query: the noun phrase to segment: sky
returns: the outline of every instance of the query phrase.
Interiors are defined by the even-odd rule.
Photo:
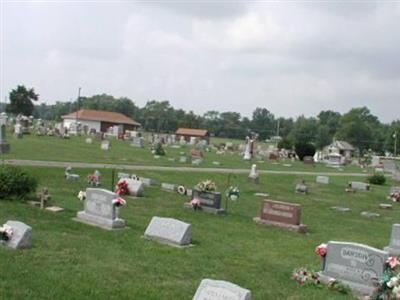
[[[40,96],[40,103],[76,100],[79,86],[83,96],[105,93],[118,97],[128,97],[141,107],[149,100],[169,100],[172,106],[201,114],[210,110],[240,112],[242,116],[250,116],[257,106],[266,108],[279,117],[315,116],[322,110],[332,110],[344,113],[355,107],[366,106],[383,122],[400,119],[400,1],[158,1],[16,1],[0,0],[0,49],[1,101],[4,102],[10,91],[19,84],[34,88]]]

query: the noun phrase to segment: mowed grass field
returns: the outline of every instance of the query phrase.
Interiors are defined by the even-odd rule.
[[[64,170],[60,168],[23,168],[40,179],[40,187],[47,186],[53,197],[53,204],[64,207],[66,211],[59,214],[50,213],[21,202],[0,200],[0,225],[9,220],[19,220],[33,226],[33,249],[16,252],[0,246],[0,299],[171,299],[188,300],[192,298],[201,280],[207,278],[230,281],[251,290],[255,300],[276,299],[355,299],[350,295],[345,295],[323,288],[301,286],[290,278],[293,269],[303,266],[315,270],[320,270],[320,259],[314,252],[315,246],[330,240],[349,241],[366,244],[381,249],[388,244],[392,225],[399,222],[400,205],[393,202],[393,210],[379,210],[378,203],[391,203],[386,199],[391,182],[383,186],[373,186],[370,192],[345,193],[344,189],[350,177],[331,177],[331,185],[320,185],[315,183],[315,177],[302,177],[283,175],[260,175],[261,185],[247,184],[246,175],[231,175],[231,184],[239,186],[242,192],[239,201],[228,203],[228,215],[218,216],[184,209],[183,205],[189,198],[177,194],[161,191],[160,187],[146,188],[144,198],[127,198],[128,205],[122,209],[122,216],[128,223],[127,230],[109,231],[76,222],[72,219],[83,206],[76,197],[78,191],[86,188],[85,176],[95,170],[75,169],[82,179],[78,182],[67,182],[64,177]],[[268,192],[271,199],[303,204],[302,222],[309,227],[309,234],[303,235],[271,227],[264,227],[253,222],[252,218],[258,215],[262,199],[254,196],[254,192]],[[181,250],[141,238],[152,216],[172,217],[193,224],[193,247]],[[152,177],[158,181],[192,186],[202,179],[215,180],[221,192],[226,188],[227,175],[220,174],[157,172],[135,172],[140,176]],[[294,184],[303,178],[307,180],[310,187],[310,195],[294,194]],[[103,188],[111,189],[111,170],[100,170],[103,176]],[[361,211],[380,212],[381,218],[369,219],[360,216]],[[352,209],[347,213],[332,211],[330,206],[344,205]]]
[[[0,156],[1,159],[25,159],[36,160],[97,163],[107,163],[127,165],[152,165],[176,167],[192,167],[191,163],[180,163],[179,158],[183,155],[190,155],[192,147],[188,145],[183,146],[179,149],[164,146],[167,152],[166,156],[155,159],[147,142],[145,148],[139,148],[130,146],[130,142],[113,139],[111,139],[111,150],[107,151],[100,149],[101,141],[93,139],[93,144],[87,144],[85,141],[86,137],[76,137],[74,136],[69,139],[62,139],[55,137],[28,135],[24,135],[23,139],[17,139],[11,135],[7,140],[11,143],[11,152]],[[204,162],[198,167],[215,168],[240,168],[249,169],[254,162],[260,170],[270,170],[324,172],[340,172],[335,169],[327,167],[323,164],[316,164],[315,166],[305,165],[301,162],[292,162],[289,160],[280,160],[279,162],[261,161],[255,158],[251,161],[244,161],[239,153],[230,153],[228,152],[223,155],[217,155],[215,151],[205,152]],[[361,168],[356,166],[349,165],[342,168],[342,173],[351,172],[362,172]],[[222,142],[226,142],[226,139],[221,139],[215,138],[210,141],[216,145]],[[260,143],[264,149],[268,149],[266,143]],[[239,140],[230,140],[235,143],[239,143]],[[219,162],[221,165],[215,165],[214,162]],[[284,166],[288,164],[292,166]]]

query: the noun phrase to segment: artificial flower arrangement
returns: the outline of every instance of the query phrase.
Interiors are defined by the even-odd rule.
[[[77,196],[78,198],[81,202],[85,200],[86,198],[86,192],[82,191],[80,191]]]
[[[211,192],[216,191],[216,187],[217,189],[215,182],[214,182],[210,180],[206,180],[198,183],[195,188],[201,192]]]
[[[400,299],[400,262],[397,257],[389,257],[386,263],[386,268],[382,277],[379,281],[376,295],[374,300],[395,300]]]
[[[5,242],[9,241],[12,237],[13,233],[12,227],[6,224],[5,224],[1,227],[0,228],[0,241],[5,241]]]
[[[190,203],[192,206],[194,210],[200,209],[201,205],[201,203],[200,199],[196,198],[193,198],[190,202]]]
[[[88,184],[90,184],[92,186],[98,186],[100,183],[100,175],[99,175],[100,173],[96,170],[93,174],[89,174],[88,177]]]
[[[238,187],[236,185],[235,187],[231,186],[226,190],[226,193],[225,193],[227,197],[231,200],[237,200],[240,196],[240,191]]]
[[[124,199],[120,198],[117,198],[112,200],[112,204],[117,207],[120,207],[126,205],[126,201]]]
[[[314,271],[310,271],[305,268],[300,268],[294,270],[292,274],[292,278],[298,282],[303,285],[309,285],[321,287],[321,281],[318,273]],[[346,294],[350,292],[350,288],[338,280],[333,279],[328,282],[327,286],[330,290],[334,290]],[[327,245],[323,243],[316,247],[314,252],[321,257],[321,258],[325,264],[325,258],[327,254]]]
[[[389,198],[394,202],[400,202],[400,191],[396,191],[398,192],[394,192],[390,194]]]
[[[117,188],[116,193],[119,195],[125,195],[129,194],[128,185],[129,184],[125,181],[122,181],[117,184]]]

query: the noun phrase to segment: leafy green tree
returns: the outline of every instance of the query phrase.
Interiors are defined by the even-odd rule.
[[[35,93],[33,88],[29,89],[22,85],[18,85],[17,88],[12,90],[9,95],[10,102],[11,103],[7,105],[6,109],[7,113],[20,114],[27,116],[32,115],[34,110],[34,106],[33,102],[38,100],[39,95]]]
[[[259,134],[260,138],[261,139],[265,139],[275,135],[276,129],[276,124],[274,115],[268,110],[269,109],[257,107],[253,112],[252,117],[252,127],[251,129]]]

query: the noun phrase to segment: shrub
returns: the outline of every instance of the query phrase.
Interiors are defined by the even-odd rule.
[[[156,146],[155,150],[155,154],[160,156],[164,156],[165,154],[165,150],[163,148],[161,143],[158,143]]]
[[[278,144],[278,149],[285,149],[289,150],[292,149],[292,143],[289,139],[285,139],[285,138],[281,140],[280,140]]]
[[[367,181],[371,184],[377,185],[381,185],[385,184],[386,180],[385,176],[381,174],[376,174],[369,176],[367,179]]]
[[[20,168],[12,166],[0,166],[0,199],[11,198],[21,199],[28,195],[36,190],[37,184],[37,180],[20,169]]]
[[[316,149],[314,145],[310,143],[296,143],[295,146],[295,151],[301,161],[303,161],[303,159],[305,156],[309,156],[313,157],[316,151]]]

